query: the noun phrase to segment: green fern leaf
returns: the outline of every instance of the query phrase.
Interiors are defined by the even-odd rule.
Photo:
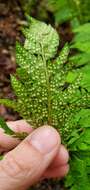
[[[7,126],[6,122],[3,120],[4,119],[0,117],[0,128],[4,129],[4,132],[9,135],[13,135],[15,133]]]
[[[48,60],[54,57],[57,50],[59,42],[58,36],[55,30],[51,28],[51,26],[46,25],[41,22],[34,19],[30,18],[30,24],[27,28],[23,29],[23,32],[26,37],[25,43],[23,48],[20,44],[16,44],[16,56],[17,64],[21,67],[17,69],[17,73],[19,80],[14,77],[11,77],[11,82],[17,97],[17,110],[23,118],[25,118],[29,123],[35,127],[40,126],[44,124],[48,124],[53,126],[59,129],[62,135],[64,140],[66,141],[76,125],[73,121],[73,118],[76,112],[80,110],[83,106],[85,108],[89,98],[87,94],[83,89],[81,94],[79,89],[82,85],[82,89],[85,88],[83,81],[84,81],[83,75],[83,71],[78,68],[77,72],[73,69],[73,65],[69,64],[68,61],[69,47],[67,43],[62,50],[57,58],[52,61]],[[46,50],[50,54],[47,56]],[[38,46],[38,51],[36,50]],[[41,31],[40,29],[41,26]],[[53,34],[53,39],[52,36]],[[60,128],[61,125],[61,130]],[[52,37],[52,41],[51,40]]]
[[[65,44],[64,48],[62,50],[56,58],[57,59],[51,59],[57,52],[58,47],[59,43],[58,35],[52,27],[34,19],[29,18],[30,22],[29,26],[23,29],[23,32],[26,37],[24,46],[18,43],[16,45],[16,60],[19,67],[16,72],[16,76],[11,76],[11,83],[17,97],[16,100],[16,105],[15,110],[19,112],[20,116],[27,120],[30,124],[36,127],[46,124],[52,125],[59,130],[62,135],[62,138],[65,144],[67,141],[71,134],[74,129],[78,128],[77,123],[74,122],[74,118],[75,114],[83,108],[87,108],[87,101],[90,106],[89,101],[90,98],[89,93],[89,76],[88,68],[78,69],[74,68],[72,64],[68,62],[69,49],[69,45]],[[85,75],[86,69],[88,74],[88,75]],[[49,52],[48,57],[46,52]],[[41,31],[39,30],[41,26]],[[38,51],[36,50],[38,46]]]
[[[7,99],[0,99],[0,104],[2,104],[6,106],[7,107],[9,107],[15,110],[17,106],[17,105],[16,101],[12,100],[14,101]]]
[[[42,46],[43,48],[44,54],[46,59],[50,59],[50,58],[54,57],[57,51],[57,48],[59,44],[59,37],[57,33],[51,26],[52,25],[48,25],[48,27],[46,24],[39,21],[34,20],[36,19],[30,18],[28,19],[32,22],[30,22],[30,27],[28,28],[23,29],[22,31],[26,38],[25,43],[24,45],[25,49],[29,50],[30,54],[33,54],[42,55]],[[30,42],[29,40],[30,38]]]

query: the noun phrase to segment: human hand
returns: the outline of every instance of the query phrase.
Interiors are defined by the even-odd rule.
[[[7,123],[10,128],[17,132],[27,132],[29,135],[21,142],[17,139],[11,137],[3,133],[3,130],[0,130],[0,152],[4,152],[6,153],[4,158],[0,163],[0,189],[3,190],[26,190],[26,189],[40,180],[46,178],[54,178],[59,177],[59,178],[63,177],[68,173],[69,167],[68,162],[69,156],[67,151],[65,147],[61,144],[61,140],[59,135],[57,131],[53,128],[49,126],[44,126],[34,130],[23,120],[19,120],[21,121],[9,122]]]

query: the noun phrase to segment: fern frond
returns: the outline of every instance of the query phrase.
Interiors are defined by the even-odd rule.
[[[15,133],[7,126],[6,122],[3,120],[4,119],[0,117],[0,128],[4,129],[4,132],[9,135],[13,135]]]
[[[86,87],[84,84],[84,74],[83,76],[84,71],[80,69],[75,70],[71,64],[70,65],[68,61],[69,47],[67,43],[62,50],[57,58],[53,60],[49,60],[56,54],[58,47],[59,42],[58,35],[55,30],[51,28],[52,27],[34,19],[30,18],[30,25],[23,30],[23,32],[26,37],[25,43],[23,47],[19,44],[16,45],[16,56],[17,64],[21,67],[17,69],[17,73],[19,80],[14,77],[11,77],[11,82],[17,97],[17,103],[18,107],[17,109],[21,116],[26,119],[29,123],[35,127],[40,126],[44,124],[48,124],[53,126],[59,130],[62,135],[64,141],[66,141],[69,137],[71,133],[77,125],[73,120],[74,115],[82,108],[86,108],[89,100],[88,92],[85,92],[84,88]],[[82,94],[80,91],[82,87]],[[86,83],[88,84],[88,80]]]
[[[25,42],[24,47],[26,50],[29,50],[30,54],[42,55],[42,46],[43,48],[44,54],[46,59],[49,59],[54,57],[57,51],[57,48],[59,44],[59,37],[57,33],[51,26],[52,25],[48,25],[48,27],[45,23],[38,21],[34,20],[36,19],[30,18],[28,19],[31,20],[30,25],[30,27],[28,28],[23,29],[22,31],[26,38]]]
[[[59,55],[57,59],[56,58],[57,64],[61,64],[62,65],[66,63],[68,58],[69,52],[70,52],[69,45],[66,43]]]
[[[16,72],[16,76],[11,76],[11,83],[17,97],[16,102],[16,109],[22,117],[28,121],[29,123],[35,127],[40,126],[44,124],[48,124],[53,126],[59,130],[62,135],[62,139],[66,142],[69,137],[71,133],[74,129],[78,128],[77,123],[74,123],[74,118],[75,114],[83,108],[86,109],[89,105],[89,92],[90,86],[89,79],[90,81],[89,72],[89,67],[79,68],[76,69],[73,64],[68,62],[69,49],[69,45],[67,43],[60,53],[56,58],[57,59],[52,59],[57,52],[59,41],[58,35],[56,31],[49,25],[43,23],[32,18],[28,18],[30,19],[30,23],[27,27],[22,30],[26,38],[24,46],[18,43],[16,45],[16,60],[19,67]],[[86,105],[88,101],[88,106]]]
[[[12,100],[14,101],[7,99],[0,99],[0,104],[5,105],[7,107],[9,107],[15,110],[17,106],[17,105],[16,101]]]

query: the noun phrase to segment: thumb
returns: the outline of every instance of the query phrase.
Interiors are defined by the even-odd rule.
[[[56,155],[59,149],[60,143],[60,139],[59,135],[56,130],[51,127],[47,126],[45,126],[37,129],[33,132],[13,150],[6,155],[4,159],[0,162],[0,189],[5,190],[15,190],[24,190],[38,181],[52,161]]]

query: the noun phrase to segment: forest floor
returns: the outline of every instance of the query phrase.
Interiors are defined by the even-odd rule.
[[[21,38],[20,27],[24,24],[25,20],[24,19],[23,12],[21,11],[21,7],[15,2],[17,1],[13,1],[13,3],[10,1],[5,2],[4,1],[0,1],[0,98],[9,98],[14,99],[14,95],[10,84],[10,74],[15,72],[16,67],[15,56],[15,44],[16,40],[21,40]],[[59,183],[60,182],[52,181],[48,181],[46,180],[31,189],[36,190],[64,190],[62,184],[62,188]],[[13,120],[12,121],[16,120],[20,118],[18,114],[14,112],[10,109],[8,109],[5,107],[1,105],[0,108],[0,116],[5,117],[3,118],[7,121]],[[62,36],[65,36],[69,38],[68,34],[69,35],[68,31],[66,29],[64,34],[62,30]]]

